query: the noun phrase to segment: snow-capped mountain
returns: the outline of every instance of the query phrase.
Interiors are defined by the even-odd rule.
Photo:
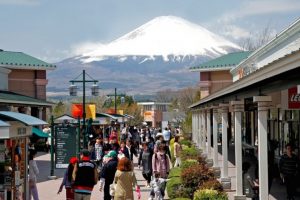
[[[111,88],[116,87],[121,88],[123,91],[133,93],[152,93],[162,89],[172,88],[176,89],[197,84],[199,73],[188,73],[188,67],[196,65],[209,59],[217,57],[221,55],[240,50],[240,47],[224,38],[219,36],[196,24],[190,22],[178,17],[170,16],[162,16],[154,19],[123,36],[107,44],[100,45],[92,50],[83,53],[72,58],[67,59],[57,64],[57,70],[49,74],[49,90],[60,90],[68,87],[68,79],[65,84],[62,81],[67,78],[72,79],[79,71],[85,67],[92,76],[100,81],[101,87]],[[61,76],[67,76],[66,78],[61,79]]]

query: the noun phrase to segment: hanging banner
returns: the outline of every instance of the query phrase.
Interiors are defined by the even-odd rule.
[[[71,108],[72,117],[76,118],[80,117],[81,119],[83,116],[83,105],[81,104],[72,104],[72,110]],[[86,112],[86,119],[92,118],[93,119],[97,118],[96,117],[96,105],[94,104],[86,104],[85,108]]]
[[[300,94],[298,94],[298,90],[296,85],[295,87],[291,88],[288,89],[288,108],[291,109],[300,109]]]

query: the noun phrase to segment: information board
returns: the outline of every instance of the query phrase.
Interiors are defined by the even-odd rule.
[[[76,141],[76,127],[70,126],[65,127],[63,126],[59,126],[55,128],[55,150],[56,148],[55,155],[55,167],[58,168],[67,168],[69,163],[70,158],[76,156],[76,146],[77,148]]]

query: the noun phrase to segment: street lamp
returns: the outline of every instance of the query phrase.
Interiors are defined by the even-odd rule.
[[[82,83],[83,85],[83,102],[82,100],[83,108],[83,116],[82,114],[83,122],[82,126],[83,130],[83,144],[84,148],[87,148],[86,139],[86,134],[85,136],[86,130],[86,121],[85,123],[86,118],[85,101],[86,96],[85,91],[86,82],[87,83],[93,83],[92,87],[91,88],[91,92],[93,96],[98,96],[99,94],[99,86],[97,85],[98,81],[94,79],[85,72],[85,70],[84,69],[82,73],[74,79],[69,81],[71,84],[69,88],[70,96],[77,96],[77,92],[78,88],[75,84],[76,83]],[[91,80],[86,80],[86,74],[90,79]],[[82,80],[78,78],[81,77],[82,74]],[[79,143],[80,141],[80,137],[78,137],[79,139]]]
[[[115,88],[115,90],[114,94],[108,94],[107,96],[109,97],[114,96],[114,114],[117,114],[117,96],[118,96],[122,97],[120,98],[121,104],[125,103],[125,96],[124,98],[125,94],[120,93],[122,94],[117,94],[117,88]]]

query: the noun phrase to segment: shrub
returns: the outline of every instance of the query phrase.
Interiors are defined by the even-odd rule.
[[[227,194],[223,192],[219,192],[215,190],[208,189],[204,189],[202,190],[197,190],[194,195],[194,200],[228,200],[228,198]]]
[[[198,165],[198,161],[194,159],[188,159],[184,161],[183,161],[181,165],[181,168],[184,169],[188,168],[195,165]]]
[[[173,200],[190,200],[190,198],[176,198]]]
[[[172,199],[176,197],[178,197],[176,193],[176,190],[177,192],[179,188],[182,184],[181,178],[179,177],[174,177],[168,181],[166,186],[168,195],[170,199]]]
[[[200,151],[193,146],[189,148],[184,148],[180,155],[182,160],[193,159],[197,159],[200,154]]]
[[[199,189],[201,190],[208,189],[215,190],[219,192],[223,192],[223,187],[222,185],[219,181],[215,179],[210,179],[212,180],[209,180],[205,182],[201,185]]]
[[[210,180],[214,178],[214,174],[213,171],[209,170],[205,165],[194,165],[182,170],[181,177],[184,187],[193,189],[192,190],[192,194],[206,181]]]
[[[194,189],[187,187],[186,187],[182,185],[181,185],[175,193],[177,198],[178,197],[192,199],[193,193],[194,193]]]
[[[176,177],[180,177],[181,175],[181,171],[183,170],[179,167],[175,167],[170,170],[168,178],[170,179],[171,178]]]
[[[189,147],[189,149],[192,145],[191,141],[183,139],[184,140],[180,140],[181,145],[184,145]]]

